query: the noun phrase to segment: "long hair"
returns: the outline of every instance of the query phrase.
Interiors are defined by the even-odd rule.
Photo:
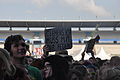
[[[49,57],[45,58],[45,62],[50,62],[52,69],[53,72],[52,77],[56,80],[67,80],[67,76],[69,68],[68,61],[67,63],[66,59],[58,55],[50,55],[52,56],[47,56]]]
[[[9,52],[7,50],[0,48],[0,58],[3,62],[5,64],[4,69],[5,67],[5,74],[9,75],[10,76],[14,75],[16,71],[16,69],[12,63],[10,57]]]

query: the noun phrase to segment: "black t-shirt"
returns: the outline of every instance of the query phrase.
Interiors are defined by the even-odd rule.
[[[90,40],[86,42],[86,44],[85,51],[88,52],[93,50],[95,43],[95,39],[90,39]]]

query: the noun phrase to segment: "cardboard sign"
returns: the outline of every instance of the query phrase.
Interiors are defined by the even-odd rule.
[[[60,28],[46,29],[45,32],[45,43],[48,47],[51,53],[53,51],[58,51],[67,49],[71,49],[72,47],[72,41],[71,28],[60,27]]]

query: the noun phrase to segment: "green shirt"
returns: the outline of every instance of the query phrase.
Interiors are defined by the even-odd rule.
[[[33,80],[43,80],[42,73],[38,68],[28,65],[27,67],[28,73],[31,77],[32,79]]]

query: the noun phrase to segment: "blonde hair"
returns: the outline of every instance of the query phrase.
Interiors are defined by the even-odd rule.
[[[9,53],[8,51],[2,48],[0,48],[0,59],[4,61],[3,62],[5,65],[5,73],[11,76],[13,76],[15,74],[16,70],[15,66],[12,64]]]

